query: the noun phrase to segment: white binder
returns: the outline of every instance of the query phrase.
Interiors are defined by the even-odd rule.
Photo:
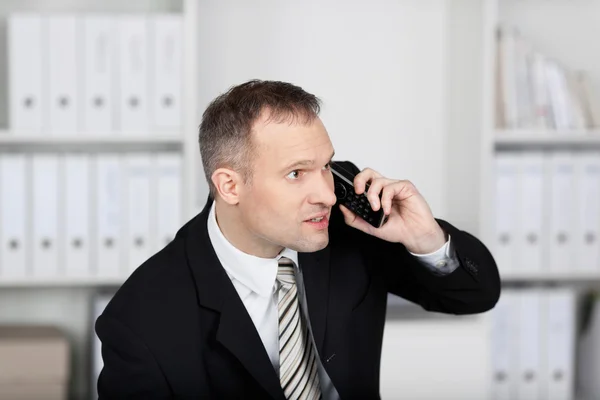
[[[38,134],[42,128],[42,71],[46,70],[42,54],[42,17],[35,14],[12,14],[8,19],[7,42],[8,50],[9,120],[9,128],[21,134]]]
[[[89,197],[91,177],[89,155],[72,153],[66,155],[64,161],[64,187],[65,199],[64,220],[65,238],[64,244],[65,266],[65,275],[69,277],[86,277],[91,276],[90,253],[91,246],[90,233],[90,201]]]
[[[492,251],[500,272],[500,274],[516,272],[518,260],[516,256],[517,244],[517,219],[518,205],[516,193],[518,189],[519,163],[519,158],[516,154],[506,153],[496,154],[495,163],[495,178],[496,182],[495,197],[495,227],[496,237]]]
[[[24,278],[29,275],[28,266],[30,250],[28,239],[28,231],[27,226],[30,220],[30,214],[28,204],[28,188],[29,184],[28,161],[24,154],[15,154],[7,153],[0,156],[0,242],[1,246],[0,255],[0,279]]]
[[[545,359],[542,377],[542,398],[549,400],[575,400],[574,386],[575,350],[575,338],[576,320],[575,315],[576,299],[574,289],[562,288],[547,290],[544,296],[544,328],[541,332],[540,342],[545,345]]]
[[[515,400],[518,376],[516,373],[516,342],[515,338],[516,324],[515,314],[518,306],[518,292],[512,289],[504,289],[499,300],[492,312],[491,337],[492,381],[492,400]]]
[[[591,271],[600,272],[600,152],[591,152],[578,155],[576,161],[576,187],[577,191],[575,195],[578,204],[575,206],[576,214],[575,254],[576,252],[575,264],[576,268],[583,271]]]
[[[182,77],[183,73],[182,66],[183,29],[182,16],[173,14],[158,14],[151,19],[152,68],[152,116],[154,120],[154,127],[159,130],[166,129],[171,129],[175,130],[182,125]]]
[[[149,75],[148,36],[147,19],[143,16],[129,15],[131,16],[121,16],[118,21],[119,75],[119,86],[120,90],[119,99],[120,129],[128,133],[139,134],[145,134],[148,127],[149,111]]]
[[[548,265],[550,270],[554,272],[571,272],[575,269],[574,262],[574,228],[576,219],[574,195],[576,191],[575,184],[575,164],[573,155],[566,151],[557,151],[547,155],[547,174],[549,181],[547,198],[550,202],[549,217],[550,226],[549,231],[548,253],[549,257]]]
[[[59,249],[61,245],[58,231],[59,211],[59,186],[58,182],[59,174],[59,159],[57,155],[40,153],[32,156],[32,199],[33,211],[32,215],[33,241],[33,255],[32,274],[34,278],[55,278],[59,276]]]
[[[182,222],[182,162],[181,155],[177,153],[162,153],[157,156],[157,180],[158,184],[157,203],[157,249],[160,249],[167,245],[174,237]]]
[[[45,53],[48,58],[48,96],[44,101],[48,102],[48,114],[49,120],[47,124],[48,131],[58,134],[73,134],[77,132],[80,103],[78,88],[78,74],[79,70],[77,60],[78,56],[77,49],[77,42],[78,36],[75,15],[62,14],[47,16],[48,34],[45,38]]]
[[[81,64],[83,92],[82,98],[83,118],[82,125],[85,132],[97,135],[110,134],[114,127],[114,114],[116,90],[116,68],[117,56],[115,24],[114,18],[94,15],[83,16],[79,21],[79,30],[82,34],[82,47],[80,60]]]
[[[118,278],[122,276],[122,270],[123,228],[123,220],[125,216],[123,212],[123,199],[122,168],[121,157],[117,154],[104,153],[97,156],[96,163],[96,229],[95,246],[94,250],[96,263],[96,275],[105,278]]]
[[[518,266],[519,272],[541,272],[544,265],[544,254],[546,250],[544,244],[544,206],[545,202],[544,181],[545,172],[544,165],[544,154],[540,152],[525,152],[520,156],[519,189],[516,194],[519,200],[517,224],[518,228]]]
[[[517,339],[517,369],[518,378],[516,399],[521,400],[542,400],[540,379],[542,370],[540,339],[542,318],[541,309],[543,289],[529,289],[521,291],[516,312],[518,328]]]
[[[551,101],[552,113],[553,114],[556,128],[566,130],[574,127],[574,122],[572,110],[570,108],[570,104],[566,76],[566,68],[556,60],[548,57],[545,64],[546,68],[546,75],[549,92],[549,97]]]
[[[156,231],[151,224],[152,213],[151,212],[151,202],[156,198],[152,189],[153,179],[153,169],[152,160],[150,154],[129,154],[126,156],[127,170],[126,178],[127,182],[128,202],[128,210],[127,239],[126,246],[127,258],[126,267],[128,271],[133,271],[151,256],[154,249],[153,237],[152,233]]]

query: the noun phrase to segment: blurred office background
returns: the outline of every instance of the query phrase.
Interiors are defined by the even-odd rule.
[[[382,359],[381,394],[384,399],[600,399],[600,314],[596,291],[600,286],[600,54],[595,43],[600,34],[600,0],[310,0],[306,1],[106,0],[1,0],[0,5],[0,399],[89,399],[95,396],[96,379],[102,363],[93,325],[99,312],[132,270],[171,239],[178,227],[202,209],[208,193],[198,154],[197,127],[207,102],[231,86],[252,78],[288,80],[318,95],[324,102],[322,117],[336,149],[336,158],[352,160],[361,168],[369,166],[389,177],[412,180],[428,201],[434,214],[479,237],[494,253],[502,276],[503,294],[496,308],[485,314],[459,317],[425,312],[396,298],[390,298]]]

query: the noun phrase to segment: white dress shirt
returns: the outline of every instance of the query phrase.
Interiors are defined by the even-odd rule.
[[[278,311],[277,302],[278,283],[276,279],[278,268],[278,260],[282,257],[286,257],[294,261],[296,268],[296,281],[298,292],[298,296],[307,326],[310,331],[312,341],[312,331],[306,305],[306,300],[301,268],[298,264],[298,256],[296,251],[286,248],[276,258],[261,258],[243,252],[232,245],[223,235],[216,220],[215,203],[213,202],[208,219],[207,225],[209,237],[216,254],[229,277],[255,326],[277,375],[279,375]],[[424,265],[437,274],[444,274],[452,272],[459,264],[449,239],[442,248],[435,252],[423,255],[415,255]],[[319,375],[323,400],[336,400],[340,397],[323,367],[319,357],[317,357]]]

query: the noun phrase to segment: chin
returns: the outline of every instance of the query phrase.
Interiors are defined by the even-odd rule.
[[[329,243],[329,238],[327,237],[321,240],[306,242],[307,241],[298,242],[293,249],[299,252],[303,252],[307,253],[319,251],[325,248]]]

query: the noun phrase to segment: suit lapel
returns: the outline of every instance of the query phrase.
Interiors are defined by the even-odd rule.
[[[197,287],[199,305],[210,308],[220,313],[216,337],[217,341],[235,356],[245,368],[268,393],[275,399],[286,399],[277,376],[258,333],[243,303],[222,266],[210,242],[207,229],[207,219],[212,202],[210,198],[203,211],[190,223],[186,245],[186,251],[192,273]]]
[[[323,354],[323,346],[326,328],[329,287],[329,280],[330,268],[329,264],[330,256],[330,251],[329,246],[324,249],[313,253],[298,253],[298,259],[302,272],[306,294],[307,306],[314,339],[321,359],[327,356]]]
[[[226,348],[233,353],[250,374],[270,393],[273,398],[284,398],[284,394],[281,388],[279,380],[253,323],[239,297],[236,294],[228,299],[221,310],[221,317],[217,333],[217,340]]]

